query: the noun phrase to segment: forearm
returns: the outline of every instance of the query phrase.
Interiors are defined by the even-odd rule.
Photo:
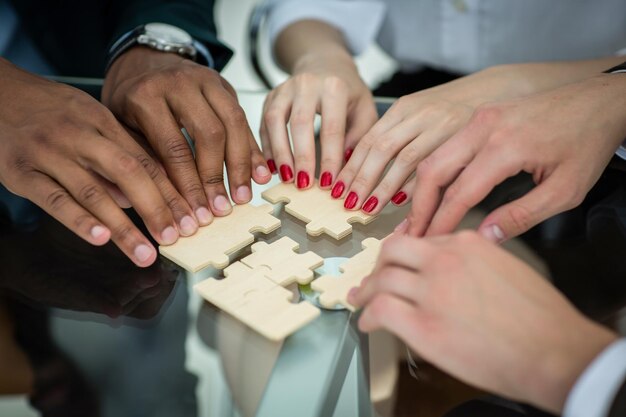
[[[290,25],[281,32],[276,41],[274,47],[275,54],[278,64],[289,73],[293,73],[299,66],[308,65],[323,60],[327,62],[338,62],[326,60],[338,60],[350,65],[354,65],[353,61],[341,32],[329,24],[315,20],[303,20]]]

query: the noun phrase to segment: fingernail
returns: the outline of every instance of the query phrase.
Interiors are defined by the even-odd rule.
[[[352,148],[348,148],[345,152],[344,157],[345,162],[348,162],[352,155],[353,151],[353,149]]]
[[[184,216],[181,220],[179,226],[180,224],[180,231],[183,236],[189,236],[194,234],[197,230],[198,226],[194,219],[192,217],[188,216]]]
[[[105,227],[99,225],[93,226],[90,231],[90,234],[92,238],[97,239],[101,237],[105,234],[107,233],[107,229]]]
[[[347,197],[345,201],[344,206],[346,209],[352,209],[355,207],[358,200],[358,196],[355,192],[351,191]]]
[[[207,225],[211,223],[212,219],[212,214],[208,208],[204,207],[199,207],[195,212],[197,218],[201,225]]]
[[[163,244],[166,245],[170,245],[174,243],[175,243],[178,238],[178,233],[174,227],[170,226],[169,226],[165,228],[161,234],[161,239]]]
[[[251,192],[249,187],[244,185],[237,188],[236,193],[237,199],[242,202],[248,202],[251,198]]]
[[[363,211],[367,213],[371,213],[376,207],[378,204],[379,200],[375,196],[371,196],[366,202],[363,206]]]
[[[343,193],[345,188],[345,184],[341,181],[340,181],[336,183],[331,192],[331,196],[336,199],[340,197]]]
[[[320,178],[320,186],[323,187],[327,187],[331,185],[332,183],[332,174],[329,172],[323,172]]]
[[[480,229],[480,234],[485,238],[495,243],[499,243],[504,241],[505,237],[504,233],[500,227],[494,224],[494,225],[487,226]]]
[[[226,197],[222,195],[219,195],[215,197],[214,202],[214,206],[218,211],[223,212],[227,212],[231,210],[232,206],[229,201]]]
[[[393,196],[392,201],[394,204],[398,205],[402,203],[407,199],[407,195],[405,192],[401,191],[399,191]]]
[[[270,175],[270,171],[265,166],[261,165],[260,165],[256,167],[255,171],[258,176],[264,177]]]
[[[285,164],[282,164],[280,168],[280,173],[281,179],[283,182],[287,182],[293,179],[293,172],[290,166]]]
[[[137,246],[134,250],[134,255],[136,259],[137,260],[141,263],[142,263],[146,262],[149,258],[153,256],[153,249],[147,245],[143,244]]]
[[[268,159],[267,162],[268,167],[271,173],[273,174],[277,173],[277,168],[274,160],[272,159]]]
[[[401,233],[405,233],[408,228],[409,222],[408,224],[408,219],[405,218],[404,220],[395,227],[394,232]]]
[[[310,180],[309,175],[307,172],[301,171],[297,173],[297,188],[302,189],[307,188],[309,185]]]

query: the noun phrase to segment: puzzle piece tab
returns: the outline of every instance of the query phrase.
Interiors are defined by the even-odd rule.
[[[265,275],[277,284],[284,286],[290,285],[294,282],[301,284],[307,284],[313,280],[314,276],[313,270],[323,265],[324,259],[315,253],[310,251],[303,254],[299,254],[295,252],[299,249],[299,244],[293,240],[287,237],[283,237],[277,241],[270,244],[263,242],[258,242],[252,245],[252,254],[242,259],[241,262],[253,269],[259,267],[263,266],[269,269]]]
[[[284,288],[267,277],[268,268],[264,265],[253,269],[240,262],[236,262],[224,270],[226,278],[219,280],[210,278],[199,283],[194,286],[195,291],[208,301],[236,318],[269,339],[276,341],[283,339],[315,319],[320,314],[320,310],[308,302],[302,302],[295,304],[290,302],[293,296],[292,292]]]
[[[322,190],[315,186],[306,190],[299,190],[293,184],[281,183],[263,192],[262,197],[272,203],[287,202],[285,209],[288,213],[307,223],[306,230],[309,235],[316,236],[325,233],[338,240],[350,234],[352,230],[351,223],[358,222],[362,224],[367,224],[374,220],[375,216],[368,215],[360,211],[348,211],[343,206],[343,202],[332,198],[328,191]]]
[[[226,267],[229,263],[229,255],[245,247],[254,241],[254,232],[270,233],[280,227],[280,220],[271,215],[273,208],[269,203],[257,207],[247,204],[245,205],[235,205],[231,214],[224,217],[215,217],[211,224],[201,227],[194,235],[187,237],[180,237],[177,242],[172,245],[158,247],[161,254],[191,272],[196,272],[208,266],[212,266],[219,269]]]
[[[374,238],[367,238],[362,243],[363,250],[348,260],[343,264],[339,268],[342,273],[340,277],[325,275],[311,282],[311,288],[316,291],[321,293],[319,297],[319,303],[326,308],[331,308],[338,304],[341,304],[351,311],[355,311],[355,307],[350,304],[347,300],[347,295],[351,288],[359,286],[364,278],[372,271],[376,263],[381,246],[382,241]]]

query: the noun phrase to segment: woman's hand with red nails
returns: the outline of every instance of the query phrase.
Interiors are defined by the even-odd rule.
[[[347,51],[335,29],[320,22],[299,22],[283,31],[277,42],[277,55],[281,55],[281,49],[289,49],[291,56],[287,59],[286,68],[292,74],[290,78],[270,92],[265,101],[260,131],[264,156],[278,167],[282,182],[294,181],[297,187],[304,189],[313,185],[317,159],[320,163],[320,173],[319,187],[330,188],[350,151],[362,136],[378,120],[372,94],[360,77],[353,59]],[[318,113],[321,117],[320,141],[321,145],[321,155],[316,155],[314,120]],[[312,39],[319,43],[315,45],[308,44]],[[294,51],[299,43],[302,47],[298,51]]]
[[[457,234],[432,237],[422,239],[396,235],[384,241],[374,272],[364,280],[361,287],[349,293],[349,302],[362,309],[358,328],[366,332],[384,329],[400,338],[423,359],[465,382],[487,391],[519,401],[526,402],[560,415],[569,392],[580,375],[596,356],[618,338],[615,334],[583,316],[549,283],[526,264],[474,232],[465,231]]]

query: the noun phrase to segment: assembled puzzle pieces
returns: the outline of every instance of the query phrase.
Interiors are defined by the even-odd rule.
[[[307,302],[291,303],[293,293],[281,286],[297,281],[309,282],[313,277],[313,269],[323,264],[323,259],[311,252],[300,254],[293,252],[299,245],[289,238],[285,237],[269,245],[256,243],[253,247],[253,254],[231,265],[224,270],[225,278],[220,280],[210,278],[199,283],[193,287],[202,297],[269,339],[277,341],[283,339],[316,318],[320,313],[318,308]]]
[[[258,242],[252,245],[251,249],[253,253],[241,260],[242,263],[253,269],[263,266],[269,269],[265,276],[281,286],[287,286],[295,282],[299,284],[307,284],[313,280],[314,276],[313,270],[323,265],[324,259],[313,252],[309,251],[303,254],[299,254],[295,252],[299,249],[299,244],[293,240],[287,237],[282,238],[270,244],[263,242]]]
[[[316,291],[321,293],[319,297],[319,302],[323,307],[332,308],[339,304],[344,306],[351,311],[355,311],[355,307],[350,304],[347,300],[347,295],[351,288],[359,286],[364,278],[372,271],[376,263],[381,246],[382,241],[374,238],[367,238],[362,243],[363,250],[345,262],[339,268],[342,273],[340,277],[329,275],[322,276],[315,280],[311,284],[311,288]]]
[[[254,232],[270,233],[280,227],[280,220],[271,215],[273,208],[269,203],[257,207],[247,204],[245,205],[235,205],[231,214],[223,217],[215,217],[211,224],[201,227],[194,235],[186,237],[180,237],[177,242],[172,245],[159,247],[159,253],[191,272],[196,272],[208,266],[212,266],[219,269],[226,267],[229,263],[229,255],[254,242]]]
[[[309,235],[316,236],[325,233],[338,240],[350,234],[352,230],[351,223],[357,222],[367,224],[374,220],[375,216],[368,215],[360,211],[349,211],[344,208],[342,201],[332,198],[327,191],[314,187],[304,190],[297,189],[293,184],[281,183],[263,192],[262,197],[272,203],[287,202],[285,209],[288,213],[307,223],[306,230]]]

